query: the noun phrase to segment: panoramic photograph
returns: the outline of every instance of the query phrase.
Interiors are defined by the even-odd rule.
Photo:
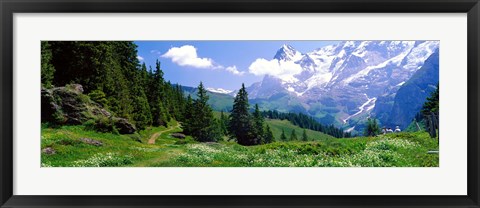
[[[439,59],[440,41],[422,40],[354,40],[334,41],[266,40],[160,41],[41,41],[41,167],[307,167],[439,167]]]

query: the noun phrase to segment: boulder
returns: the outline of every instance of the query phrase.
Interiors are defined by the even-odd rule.
[[[96,146],[103,146],[103,143],[100,141],[88,138],[80,138],[79,140],[84,143]]]
[[[182,139],[184,139],[186,136],[184,134],[178,133],[172,133],[171,136],[175,138]]]
[[[126,119],[122,118],[117,118],[115,119],[114,120],[114,124],[117,129],[118,130],[120,134],[133,134],[136,130],[135,126]]]
[[[69,89],[79,94],[82,94],[84,91],[83,86],[79,84],[71,84],[67,87],[71,88]]]
[[[133,134],[136,130],[135,126],[126,119],[112,116],[112,113],[101,107],[101,105],[91,100],[88,96],[83,94],[84,91],[82,85],[78,84],[70,84],[64,87],[57,87],[50,89],[41,88],[41,110],[42,108],[41,116],[42,122],[49,122],[53,124],[62,125],[66,124],[71,125],[79,125],[84,124],[87,120],[92,120],[96,121],[108,119],[113,121],[113,125],[117,128],[120,134]]]
[[[49,155],[52,155],[56,153],[56,151],[51,147],[47,147],[43,149],[42,148],[42,153]]]
[[[99,106],[101,105],[96,106],[99,108],[93,108],[92,111],[93,115],[98,116],[110,117],[112,116],[111,113],[104,109]]]
[[[41,93],[42,107],[42,121],[46,121],[61,124],[65,123],[74,125],[81,124],[89,119],[87,115],[83,112],[87,111],[88,100],[89,100],[87,96],[82,94],[83,90],[82,86],[77,84],[78,85],[70,85],[66,87],[61,87],[50,89],[42,89]]]
[[[53,91],[51,90],[46,89],[42,88],[41,93],[41,118],[42,122],[49,121],[47,122],[58,123],[62,123],[66,122],[67,118],[66,118],[61,110],[61,106],[56,102],[56,100],[53,95]]]

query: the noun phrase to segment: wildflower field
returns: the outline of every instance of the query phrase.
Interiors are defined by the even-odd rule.
[[[151,128],[134,135],[118,135],[84,130],[83,126],[64,126],[57,128],[51,128],[44,125],[42,129],[42,149],[51,148],[55,151],[54,155],[42,152],[42,167],[439,167],[439,154],[429,154],[428,150],[438,150],[438,141],[429,137],[428,133],[422,132],[389,134],[372,137],[361,137],[346,139],[340,139],[330,138],[305,142],[298,141],[282,142],[253,146],[241,146],[234,142],[224,141],[217,143],[199,143],[192,140],[192,138],[178,139],[171,137],[170,133],[182,131],[177,127],[158,137],[155,144],[147,144],[147,140],[153,133],[164,130],[166,127]],[[81,138],[90,138],[101,142],[103,144],[97,146],[81,142]]]

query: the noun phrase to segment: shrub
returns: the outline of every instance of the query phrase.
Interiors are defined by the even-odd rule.
[[[115,122],[112,119],[103,117],[96,120],[90,120],[84,123],[85,129],[88,130],[93,130],[99,132],[106,133],[110,133],[119,134],[118,130],[115,126]]]
[[[364,131],[364,136],[375,136],[379,134],[380,132],[380,128],[378,124],[376,119],[374,119],[368,118],[367,125],[367,126]]]
[[[108,108],[109,101],[106,98],[106,96],[104,92],[100,90],[96,89],[98,90],[94,90],[88,94],[91,100],[99,104],[104,108]]]

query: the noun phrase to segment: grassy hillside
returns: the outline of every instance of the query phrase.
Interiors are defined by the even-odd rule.
[[[301,128],[297,126],[292,124],[290,121],[286,120],[269,119],[265,119],[267,125],[268,124],[269,125],[273,133],[276,140],[279,140],[283,129],[288,139],[290,137],[292,130],[296,130],[295,131],[297,135],[297,138],[301,139],[303,132],[303,128]],[[316,140],[333,139],[335,138],[331,136],[320,132],[307,129],[306,128],[308,139],[311,140]],[[218,119],[219,117],[220,119],[220,112],[214,112],[214,117]],[[229,115],[228,111],[223,113],[228,116]]]
[[[209,97],[208,103],[212,108],[213,109],[217,111],[228,111],[232,109],[234,97],[231,96],[226,94],[216,93],[208,91],[207,94]],[[194,99],[198,98],[197,97],[197,88],[182,86],[182,88],[184,91],[186,96],[189,95]]]
[[[297,134],[297,138],[301,139],[301,137],[303,133],[303,128],[293,125],[290,121],[286,120],[266,119],[266,123],[270,126],[274,135],[277,140],[279,139],[283,129],[288,139],[290,136],[292,131],[295,130],[296,134]],[[320,140],[331,139],[335,139],[335,138],[329,135],[325,134],[321,132],[306,129],[307,135],[309,140]]]
[[[353,167],[357,166],[370,167],[387,167],[391,166],[404,167],[438,167],[439,154],[428,154],[428,150],[438,150],[438,144],[436,140],[429,138],[428,133],[423,132],[391,134],[374,137],[346,139],[332,139],[326,138],[321,140],[305,142],[296,141],[290,142],[277,142],[269,144],[248,147],[239,145],[233,142],[207,143],[194,142],[190,136],[184,139],[177,139],[170,136],[171,133],[182,131],[176,122],[171,122],[169,128],[161,127],[150,128],[133,135],[120,135],[90,131],[86,131],[83,126],[64,126],[57,128],[52,128],[42,125],[41,160],[43,167],[119,167],[123,166],[134,167],[177,167],[181,166],[200,167],[300,167],[308,166],[331,167]],[[278,125],[277,129],[290,127],[285,121],[272,121]],[[84,137],[103,143],[98,146],[84,142]],[[147,140],[152,139],[152,135],[158,135],[154,144],[148,144]],[[49,148],[55,152],[48,154],[44,150]]]

